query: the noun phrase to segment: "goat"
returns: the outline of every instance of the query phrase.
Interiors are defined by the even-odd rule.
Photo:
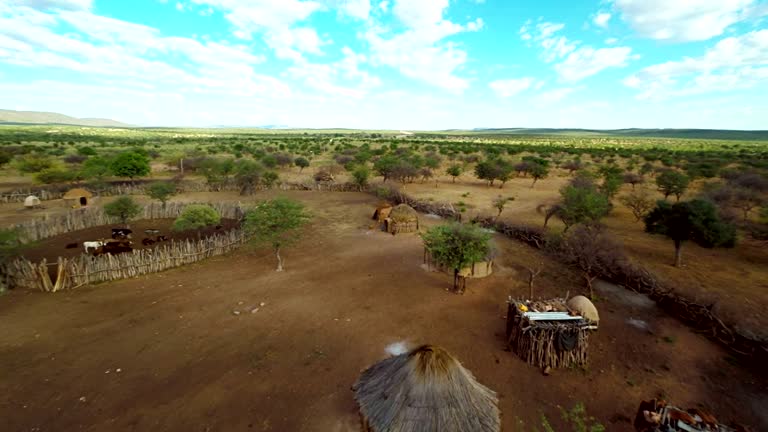
[[[145,238],[142,240],[142,244],[146,246],[149,246],[154,244],[156,242],[150,238]]]
[[[157,242],[161,242],[168,241],[169,239],[168,237],[164,235],[159,235],[161,236],[157,236],[156,241]]]
[[[73,249],[78,248],[79,243],[75,242],[76,243],[70,243],[65,246],[66,249]]]
[[[107,241],[102,240],[94,241],[89,241],[83,242],[84,249],[86,254],[89,253],[89,249],[97,249],[105,245]]]
[[[122,228],[114,229],[113,227],[112,232],[112,239],[116,239],[114,240],[129,238],[132,232],[132,230],[126,228]]]

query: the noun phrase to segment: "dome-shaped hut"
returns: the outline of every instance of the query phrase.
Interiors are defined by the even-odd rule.
[[[597,310],[593,303],[587,297],[580,295],[573,297],[567,301],[566,305],[570,310],[575,312],[589,321],[596,324],[599,324],[599,315]]]
[[[31,195],[27,197],[26,196],[24,203],[25,208],[30,209],[40,207],[41,203],[40,199],[37,196]]]
[[[494,392],[476,381],[472,373],[463,367],[459,361],[442,348],[429,345],[424,345],[412,351],[383,360],[364,371],[353,387],[362,418],[364,432],[407,432],[430,431],[453,432],[500,432],[500,415],[497,396]]]
[[[84,207],[88,205],[90,200],[94,195],[90,192],[81,188],[76,188],[68,191],[63,197],[66,204],[70,207],[75,208]]]
[[[419,225],[418,212],[407,204],[400,204],[392,208],[388,216],[385,220],[385,230],[391,234],[408,233],[418,231]]]

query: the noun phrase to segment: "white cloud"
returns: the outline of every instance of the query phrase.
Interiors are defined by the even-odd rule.
[[[534,78],[528,77],[493,81],[489,85],[490,88],[495,91],[498,96],[506,98],[516,95],[532,87],[536,81]]]
[[[579,88],[571,87],[564,87],[547,91],[542,93],[538,95],[536,100],[538,104],[545,105],[550,104],[561,101],[567,97],[575,91],[579,90]]]
[[[383,0],[385,1],[381,1],[378,6],[381,11],[385,13],[389,10],[389,5],[390,5],[389,1]]]
[[[555,66],[555,69],[561,78],[566,81],[578,81],[598,73],[606,68],[626,66],[629,59],[632,58],[631,54],[632,50],[628,47],[605,48],[595,49],[588,46],[580,48],[566,57],[565,60]]]
[[[92,0],[6,0],[10,6],[26,6],[34,9],[43,10],[49,9],[70,10],[89,10],[92,6]]]
[[[593,21],[594,24],[599,27],[606,28],[610,19],[613,16],[609,13],[605,12],[601,12],[594,16]]]
[[[528,22],[519,31],[522,39],[536,41],[542,50],[539,58],[548,63],[555,63],[554,68],[562,81],[573,82],[578,81],[598,73],[606,68],[627,66],[628,60],[636,58],[632,53],[632,49],[628,47],[617,47],[596,49],[590,46],[581,46],[581,41],[573,41],[564,36],[559,35],[560,31],[565,28],[565,24],[546,22],[538,22],[535,27],[535,32],[531,33],[530,27],[532,23]]]
[[[371,0],[330,0],[330,5],[340,10],[344,14],[351,17],[363,20],[368,19],[371,9]]]
[[[379,78],[372,76],[367,72],[360,69],[359,66],[367,61],[366,56],[356,53],[347,46],[342,49],[344,57],[337,62],[326,64],[316,64],[305,62],[301,62],[287,69],[287,75],[302,82],[308,87],[333,96],[344,96],[359,99],[365,97],[370,90],[381,85]]]
[[[706,40],[723,34],[726,28],[732,25],[757,14],[766,14],[766,10],[758,11],[759,6],[755,0],[712,0],[680,1],[658,0],[614,0],[614,6],[624,20],[638,33],[643,37],[654,39],[681,42]]]
[[[392,34],[386,29],[381,27],[372,27],[363,35],[370,47],[371,63],[375,65],[386,65],[397,69],[404,75],[453,92],[461,92],[469,86],[469,81],[455,74],[467,62],[467,53],[452,42],[442,41],[447,37],[463,32],[480,30],[484,25],[483,20],[479,18],[463,26],[442,18],[449,5],[449,0],[427,0],[416,2],[405,0],[394,0],[393,13],[406,28],[402,33]]]
[[[671,61],[647,67],[623,80],[626,86],[640,90],[639,99],[663,99],[676,96],[752,88],[761,85],[765,88],[768,81],[768,30],[758,30],[739,36],[724,38],[699,58],[687,57],[679,61]]]
[[[177,10],[181,12],[185,11],[185,7],[183,3],[179,2],[177,2],[175,6]]]
[[[619,40],[616,38],[608,38],[604,40],[605,44],[610,45],[616,44]]]

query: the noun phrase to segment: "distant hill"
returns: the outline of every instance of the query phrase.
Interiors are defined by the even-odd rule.
[[[731,140],[768,140],[768,130],[758,130],[754,131],[744,130],[687,129],[622,129],[608,130],[586,129],[560,129],[538,128],[482,128],[469,131],[473,134],[502,135],[555,135],[611,136],[673,138],[700,139]],[[445,131],[454,133],[462,131]]]
[[[90,118],[76,118],[57,113],[28,111],[0,110],[0,124],[11,124],[20,125],[31,124],[42,125],[46,124],[65,125],[87,126],[92,127],[131,127],[131,125],[108,119]]]

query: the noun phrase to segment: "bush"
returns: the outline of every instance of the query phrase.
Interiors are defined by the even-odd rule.
[[[179,217],[174,222],[172,228],[173,231],[180,231],[193,230],[217,224],[220,222],[221,218],[217,211],[212,207],[205,205],[188,205],[183,211]]]
[[[131,179],[147,175],[150,171],[149,158],[145,155],[138,151],[129,151],[120,154],[113,160],[110,167],[111,171],[115,176],[122,177],[127,177]]]
[[[32,154],[18,157],[15,165],[18,170],[23,173],[37,173],[53,167],[54,162],[50,157],[39,155],[30,155]]]
[[[166,182],[157,182],[149,185],[146,189],[147,194],[150,198],[155,199],[161,201],[164,208],[166,203],[170,197],[176,194],[176,187],[174,184]]]
[[[352,173],[353,180],[354,184],[362,188],[366,187],[368,185],[368,181],[370,176],[370,170],[365,166],[358,166]]]
[[[38,173],[35,178],[38,182],[46,184],[63,183],[69,182],[75,179],[75,173],[71,171],[60,168],[48,168]]]
[[[300,173],[305,168],[309,167],[310,163],[308,159],[304,157],[297,157],[294,161],[295,165],[300,168]]]

